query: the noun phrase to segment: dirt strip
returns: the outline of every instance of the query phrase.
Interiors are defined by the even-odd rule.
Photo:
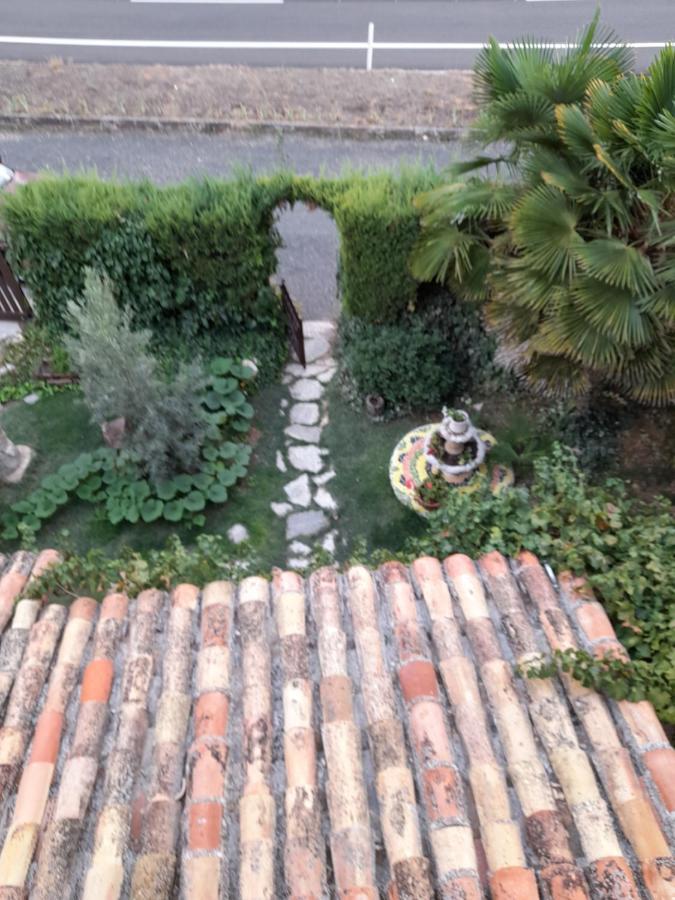
[[[268,122],[310,126],[316,125],[357,127],[459,129],[470,123],[476,113],[471,94],[471,72],[461,71],[426,72],[392,69],[370,71],[343,69],[255,68],[222,65],[190,66],[94,64],[69,63],[58,57],[45,63],[0,61],[0,116],[121,117],[225,121],[243,125]]]

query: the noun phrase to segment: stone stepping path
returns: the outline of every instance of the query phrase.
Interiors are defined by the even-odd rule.
[[[336,524],[338,513],[337,503],[331,491],[331,482],[335,475],[330,462],[328,450],[321,445],[321,436],[328,419],[325,389],[334,376],[337,368],[332,352],[335,335],[335,323],[317,320],[304,322],[306,368],[294,361],[288,363],[281,378],[288,391],[288,397],[281,401],[280,413],[284,421],[285,448],[277,454],[276,467],[288,477],[283,496],[270,506],[276,516],[285,520],[288,556],[287,563],[292,569],[304,570],[310,563],[313,549],[318,546],[333,554],[338,540]]]

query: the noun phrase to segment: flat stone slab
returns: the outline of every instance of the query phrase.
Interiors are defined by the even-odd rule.
[[[316,377],[335,365],[334,361],[332,357],[327,357],[326,359],[319,362],[309,364],[304,368],[298,363],[289,363],[285,368],[284,372],[292,375],[297,378],[309,378]]]
[[[313,481],[318,485],[323,485],[327,483],[336,476],[335,470],[331,469],[321,474],[314,476]]]
[[[37,393],[30,393],[23,398],[23,402],[28,405],[34,405],[39,401],[40,397]]]
[[[329,383],[333,378],[335,374],[337,369],[334,365],[321,372],[316,375],[317,380],[323,384]]]
[[[322,429],[317,426],[291,425],[285,429],[285,434],[294,440],[306,442],[307,443],[318,444],[320,439]]]
[[[337,504],[334,498],[325,487],[320,487],[317,491],[314,498],[315,503],[324,510],[333,511],[337,509]]]
[[[287,472],[287,467],[284,460],[282,453],[279,451],[277,451],[276,456],[276,468],[281,472]]]
[[[323,467],[323,461],[320,449],[315,445],[293,445],[288,448],[288,458],[292,466],[299,471],[314,473],[319,473]]]
[[[289,551],[294,554],[307,556],[311,554],[311,547],[301,541],[295,540],[290,543],[289,547]]]
[[[337,535],[335,531],[330,531],[322,540],[321,545],[324,550],[331,554],[335,554]]]
[[[288,513],[292,511],[292,507],[290,503],[282,502],[272,502],[270,506],[275,515],[280,518],[284,518]]]
[[[307,320],[303,322],[303,333],[306,338],[320,336],[330,338],[335,334],[336,328],[335,323],[330,320]]]
[[[295,403],[290,410],[290,422],[295,425],[315,425],[319,420],[319,406],[315,403]]]
[[[300,537],[311,537],[327,529],[329,525],[329,520],[323,512],[318,510],[311,510],[309,511],[299,512],[289,515],[286,521],[286,536],[289,541]]]
[[[309,476],[305,473],[284,486],[284,491],[291,502],[297,506],[308,507],[311,502],[311,493],[309,480]]]
[[[323,337],[313,337],[305,341],[305,359],[307,363],[313,362],[330,353],[331,347],[330,341]]]
[[[314,379],[300,379],[290,386],[290,392],[291,396],[294,400],[304,402],[317,400],[321,398],[324,389],[320,382]]]

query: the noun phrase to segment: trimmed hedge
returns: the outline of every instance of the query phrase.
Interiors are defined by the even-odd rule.
[[[353,176],[342,181],[343,189],[331,210],[340,234],[340,281],[343,311],[349,315],[371,322],[392,322],[415,306],[418,287],[410,272],[409,261],[412,249],[419,236],[419,215],[412,202],[415,195],[430,188],[437,181],[431,170],[404,170],[397,177],[385,172],[371,176]]]
[[[433,171],[417,169],[396,174],[350,175],[335,179],[301,178],[283,171],[267,178],[240,173],[228,181],[207,180],[160,188],[151,184],[104,181],[93,175],[47,176],[4,198],[1,212],[9,242],[10,259],[32,292],[42,324],[63,331],[65,302],[81,296],[85,267],[94,267],[107,273],[115,284],[118,301],[132,308],[137,325],[151,328],[158,338],[188,340],[220,333],[244,336],[252,330],[278,330],[279,305],[268,283],[274,273],[279,236],[274,226],[275,211],[281,203],[303,201],[320,205],[333,215],[340,233],[340,277],[343,307],[348,314],[374,322],[395,320],[415,303],[417,286],[408,269],[408,257],[418,234],[418,216],[412,205],[413,195],[437,182]]]
[[[268,284],[276,265],[275,250],[279,240],[272,223],[273,210],[286,189],[287,179],[256,180],[243,174],[229,182],[205,181],[160,189],[146,182],[135,184],[106,183],[93,176],[47,177],[6,198],[2,212],[7,227],[11,259],[32,291],[42,325],[63,330],[66,302],[81,296],[86,266],[106,272],[113,282],[119,302],[133,308],[136,325],[151,328],[155,334],[180,333],[185,339],[221,327],[244,329],[250,320],[274,316],[274,306]]]

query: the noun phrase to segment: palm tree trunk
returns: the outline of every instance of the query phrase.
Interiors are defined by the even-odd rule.
[[[24,445],[17,445],[12,442],[7,435],[4,429],[0,428],[0,482],[9,483],[18,483],[23,476],[30,461],[32,454],[32,450],[28,447]]]

